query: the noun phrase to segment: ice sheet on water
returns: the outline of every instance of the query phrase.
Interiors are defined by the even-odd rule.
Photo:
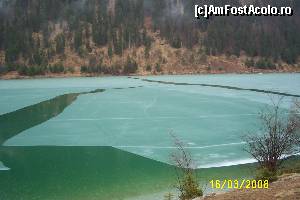
[[[156,83],[148,83],[140,80],[123,78],[68,79],[59,81],[36,82],[39,88],[45,88],[43,94],[62,85],[62,88],[70,91],[73,89],[94,87],[99,88],[110,88],[101,94],[92,94],[81,96],[70,106],[66,108],[62,114],[40,125],[25,131],[7,141],[4,145],[26,146],[37,145],[80,146],[114,146],[134,153],[165,162],[170,162],[170,153],[173,148],[160,148],[173,146],[173,141],[168,133],[173,132],[177,137],[189,146],[193,155],[198,161],[197,166],[212,165],[250,158],[242,149],[242,145],[234,145],[241,142],[241,136],[247,132],[257,130],[257,113],[269,100],[268,95],[261,93],[195,86],[185,86],[167,85]],[[226,75],[204,76],[171,76],[151,77],[149,78],[182,82],[196,82],[245,87],[268,89],[276,88],[281,91],[289,90],[290,93],[299,93],[300,75],[279,75]],[[140,85],[144,84],[144,88],[139,88],[119,90],[110,90],[111,88],[120,87]],[[33,91],[36,90],[29,81],[23,86]],[[14,83],[11,87],[15,89],[23,89],[19,85]],[[136,147],[142,146],[147,148],[129,148],[130,146]],[[2,110],[4,105],[0,103],[0,107]],[[208,146],[211,148],[201,148]]]
[[[101,77],[99,78],[64,78],[42,79],[16,80],[0,80],[0,115],[20,109],[24,107],[44,101],[66,93],[84,92],[89,91],[100,88],[104,89],[120,87],[129,87],[141,85],[146,84],[141,81],[129,79],[126,77]]]
[[[293,74],[281,74],[277,73],[277,74],[231,74],[205,75],[192,75],[188,76],[184,75],[172,76],[159,76],[147,77],[147,79],[159,81],[166,81],[178,83],[199,84],[205,84],[236,87],[247,89],[254,89],[267,90],[276,92],[287,93],[296,95],[300,95],[300,74],[295,73]],[[190,90],[188,91],[193,92],[201,92],[205,94],[210,94],[214,95],[217,94],[221,96],[235,98],[240,98],[241,96],[249,100],[256,101],[263,103],[270,103],[270,97],[264,94],[260,94],[256,92],[240,91],[234,91],[226,89],[207,87],[193,86],[195,87],[189,86],[190,87],[176,85],[176,89]],[[293,99],[288,97],[283,100],[287,103],[283,104],[288,107],[291,99]],[[174,86],[168,84],[169,88],[174,88]],[[154,83],[157,85],[164,85],[159,83]]]
[[[235,87],[248,88],[252,88],[277,91],[298,94],[300,94],[300,74],[295,73],[293,74],[285,73],[283,74],[278,73],[274,74],[262,74],[264,75],[256,74],[228,74],[206,75],[193,75],[185,76],[187,75],[169,76],[157,76],[147,77],[148,79],[164,81],[169,81],[185,83],[197,83],[208,84],[223,85]]]
[[[25,131],[7,141],[5,145],[17,146],[46,145],[69,146],[112,146],[150,158],[165,162],[170,162],[170,152],[175,149],[172,147],[174,142],[169,133],[172,132],[181,140],[188,145],[195,156],[200,155],[207,155],[219,151],[223,152],[228,160],[233,156],[229,153],[237,153],[243,159],[245,155],[241,153],[240,137],[242,132],[246,129],[256,128],[253,126],[256,118],[255,109],[259,109],[263,104],[242,99],[223,97],[219,97],[197,93],[190,96],[188,92],[181,90],[169,90],[166,88],[146,87],[140,88],[120,90],[108,90],[103,93],[80,96],[72,105],[66,108],[62,114],[40,125]],[[207,156],[200,159],[199,165],[203,164],[220,162],[225,159],[222,157],[213,157]],[[229,148],[226,153],[225,147]]]
[[[7,171],[5,170],[11,170],[7,167],[0,161],[0,171],[5,171],[3,170]]]

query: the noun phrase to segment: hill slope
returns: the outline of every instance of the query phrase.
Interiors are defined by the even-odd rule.
[[[293,0],[281,2],[270,0],[269,3],[274,6],[291,6],[294,10],[294,16],[288,17],[212,17],[208,20],[194,18],[194,4],[206,4],[206,1],[188,0],[189,1],[178,0],[74,0],[65,1],[57,0],[0,0],[0,66],[0,73],[17,70],[21,75],[42,75],[46,73],[60,73],[64,71],[79,73],[80,71],[84,73],[111,74],[115,75],[136,73],[141,74],[163,73],[239,72],[252,71],[256,68],[272,70],[295,71],[294,65],[298,63],[298,57],[300,53],[300,21],[299,17],[300,3]],[[242,1],[228,0],[224,1],[212,0],[211,5],[223,5],[227,4],[239,6],[251,3],[262,5],[261,1]]]

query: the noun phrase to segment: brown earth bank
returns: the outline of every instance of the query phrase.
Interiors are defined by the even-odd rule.
[[[81,66],[106,66],[108,69],[117,68],[117,75],[128,75],[123,72],[124,66],[126,65],[128,58],[130,58],[135,61],[138,67],[135,73],[129,75],[138,75],[142,76],[151,75],[160,75],[164,74],[173,75],[196,74],[213,74],[236,73],[277,73],[300,72],[300,61],[296,64],[290,65],[281,61],[277,61],[274,69],[261,69],[254,67],[247,67],[245,63],[250,59],[257,61],[263,58],[258,57],[252,58],[247,57],[242,51],[239,57],[232,55],[206,55],[204,52],[204,46],[200,45],[196,45],[191,49],[183,48],[173,48],[165,40],[160,37],[158,32],[154,33],[150,31],[148,34],[153,40],[151,47],[147,54],[144,46],[126,49],[122,55],[113,55],[111,58],[108,53],[108,47],[102,47],[100,48],[91,42],[92,51],[82,56],[78,55],[71,47],[67,46],[63,55],[57,55],[49,61],[49,66],[57,65],[64,66],[66,73],[55,74],[47,72],[43,75],[34,76],[34,78],[53,77],[78,77],[103,76],[103,74],[81,73]],[[24,76],[19,74],[15,71],[0,75],[0,79],[15,79],[32,78],[32,76]],[[5,66],[4,57],[5,52],[0,52],[0,65]],[[21,59],[19,64],[24,64]],[[158,65],[160,69],[156,69]]]
[[[165,73],[161,72],[162,73],[140,73],[130,74],[130,76],[135,76],[166,75],[199,75],[220,74],[253,74],[266,73],[264,74],[271,73],[300,73],[300,70],[260,70],[256,69],[258,70],[251,70],[228,72],[221,71],[205,72],[206,71],[200,72],[194,72],[190,71],[180,72]],[[82,77],[100,77],[115,76],[113,75],[94,74],[90,74],[82,73],[78,71],[79,72],[69,73],[56,74],[52,73],[46,73],[45,75],[29,76],[19,75],[18,72],[10,72],[6,74],[2,75],[0,75],[0,80],[25,79],[31,79],[52,78],[61,78]],[[125,73],[123,76],[127,76]],[[123,75],[118,75],[121,76]]]
[[[265,70],[252,68],[242,67],[244,66],[234,64],[228,61],[225,68],[219,69],[213,69],[207,70],[207,68],[212,68],[208,66],[199,68],[186,68],[174,67],[178,69],[172,71],[168,71],[162,67],[162,72],[148,72],[142,69],[138,69],[138,72],[133,74],[121,74],[117,76],[124,76],[128,75],[133,76],[137,76],[160,75],[195,75],[218,74],[247,74],[270,73],[300,73],[300,68],[298,67],[285,66],[280,69],[272,70]],[[81,73],[79,68],[75,68],[73,73],[69,72],[65,73],[45,73],[45,75],[29,76],[21,75],[16,71],[9,72],[5,74],[0,74],[0,79],[6,80],[15,79],[23,79],[46,78],[57,78],[80,77],[94,77],[115,76],[113,75],[105,74],[85,73]],[[219,63],[223,63],[220,60]]]
[[[300,200],[300,174],[287,174],[289,175],[284,175],[280,177],[278,181],[271,183],[269,189],[265,189],[245,190],[247,189],[241,190],[236,190],[225,193],[219,194],[213,194],[205,197],[194,199],[197,200],[276,200]]]

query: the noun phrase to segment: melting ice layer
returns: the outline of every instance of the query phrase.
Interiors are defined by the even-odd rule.
[[[75,97],[52,99],[5,115],[0,116],[0,142],[8,146],[0,148],[0,159],[3,163],[0,169],[9,168],[10,170],[0,170],[0,199],[33,199],[37,198],[64,199],[69,199],[70,195],[75,199],[92,199],[96,197],[115,199],[134,197],[167,189],[174,184],[173,168],[168,165],[108,147],[91,147],[95,146],[114,146],[133,153],[165,162],[169,162],[169,154],[174,150],[173,143],[169,134],[172,130],[187,146],[195,160],[199,160],[197,166],[203,168],[226,165],[239,164],[250,161],[248,156],[242,150],[243,144],[239,137],[248,130],[257,130],[256,112],[269,100],[266,94],[249,91],[237,91],[224,88],[213,88],[194,86],[167,85],[156,83],[145,83],[144,88],[136,88],[120,90],[109,90],[115,87],[122,87],[124,79],[115,79],[107,83],[108,90],[104,93],[85,94],[79,97]],[[299,94],[300,75],[272,75],[262,76],[256,81],[256,75],[251,76],[238,76],[240,81],[244,80],[254,88],[270,89],[278,83],[278,91],[294,94]],[[240,177],[248,176],[251,172],[248,166],[234,166],[216,169],[200,169],[201,180],[216,179]],[[222,85],[235,85],[239,87],[245,83],[236,81],[236,75],[223,76],[171,77],[182,82],[189,80],[197,82],[211,82]],[[9,114],[16,126],[8,128],[6,121]],[[34,85],[43,86],[49,80],[38,80]],[[98,79],[92,79],[97,81],[88,87],[98,88]],[[41,147],[37,145],[58,145],[63,147]],[[59,87],[59,83],[51,82],[51,87]],[[134,79],[129,81],[141,84],[140,80]],[[169,80],[169,77],[155,77],[159,79]],[[84,79],[79,82],[83,84],[91,79]],[[43,92],[47,93],[49,88],[45,87]],[[25,146],[23,147],[7,147],[10,146]],[[25,147],[32,145],[38,147]],[[85,145],[90,147],[79,147]],[[26,120],[31,118],[35,120]]]
[[[240,137],[248,131],[254,132],[258,130],[257,123],[257,112],[268,103],[269,96],[262,92],[238,90],[225,88],[205,87],[198,85],[170,85],[152,82],[143,82],[145,88],[136,88],[120,90],[112,90],[108,89],[105,93],[91,94],[80,96],[73,104],[66,107],[60,115],[52,115],[51,119],[29,129],[21,129],[16,136],[9,139],[4,144],[14,146],[41,145],[80,146],[84,145],[93,146],[112,146],[150,158],[169,163],[169,155],[174,150],[173,143],[169,133],[172,132],[187,145],[195,159],[200,161],[195,164],[200,167],[215,166],[242,163],[249,160],[249,156],[243,150],[243,144]],[[245,84],[249,84],[248,88],[259,88],[266,91],[273,90],[283,93],[298,95],[300,76],[296,74],[280,75],[228,75],[206,76],[172,76],[150,77],[151,79],[176,82],[215,84],[241,88],[247,88]],[[142,81],[138,79],[131,79],[127,82],[124,78],[109,80],[110,85],[121,86],[121,82],[140,84]],[[56,110],[51,108],[50,112]]]
[[[172,132],[187,145],[199,167],[209,165],[213,166],[250,158],[243,150],[243,145],[241,137],[245,130],[257,130],[255,124],[257,116],[255,111],[266,105],[261,103],[250,101],[246,99],[206,95],[198,93],[195,87],[193,93],[187,92],[178,86],[170,88],[169,86],[157,87],[150,84],[149,87],[118,90],[107,90],[103,93],[89,94],[80,96],[59,115],[52,116],[52,111],[56,112],[55,106],[61,104],[60,100],[53,104],[55,108],[47,109],[48,103],[41,113],[50,112],[51,118],[43,123],[23,131],[5,142],[5,146],[33,146],[44,145],[67,146],[111,146],[166,163],[170,163],[170,155],[174,150],[173,140],[169,133]]]
[[[0,160],[0,171],[9,170],[9,168],[5,166],[4,165]]]

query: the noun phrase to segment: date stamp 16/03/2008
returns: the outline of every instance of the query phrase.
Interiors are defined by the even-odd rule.
[[[267,180],[250,180],[244,179],[242,180],[212,180],[210,181],[210,185],[212,189],[222,189],[220,190],[227,189],[268,189],[269,187],[269,181]]]

